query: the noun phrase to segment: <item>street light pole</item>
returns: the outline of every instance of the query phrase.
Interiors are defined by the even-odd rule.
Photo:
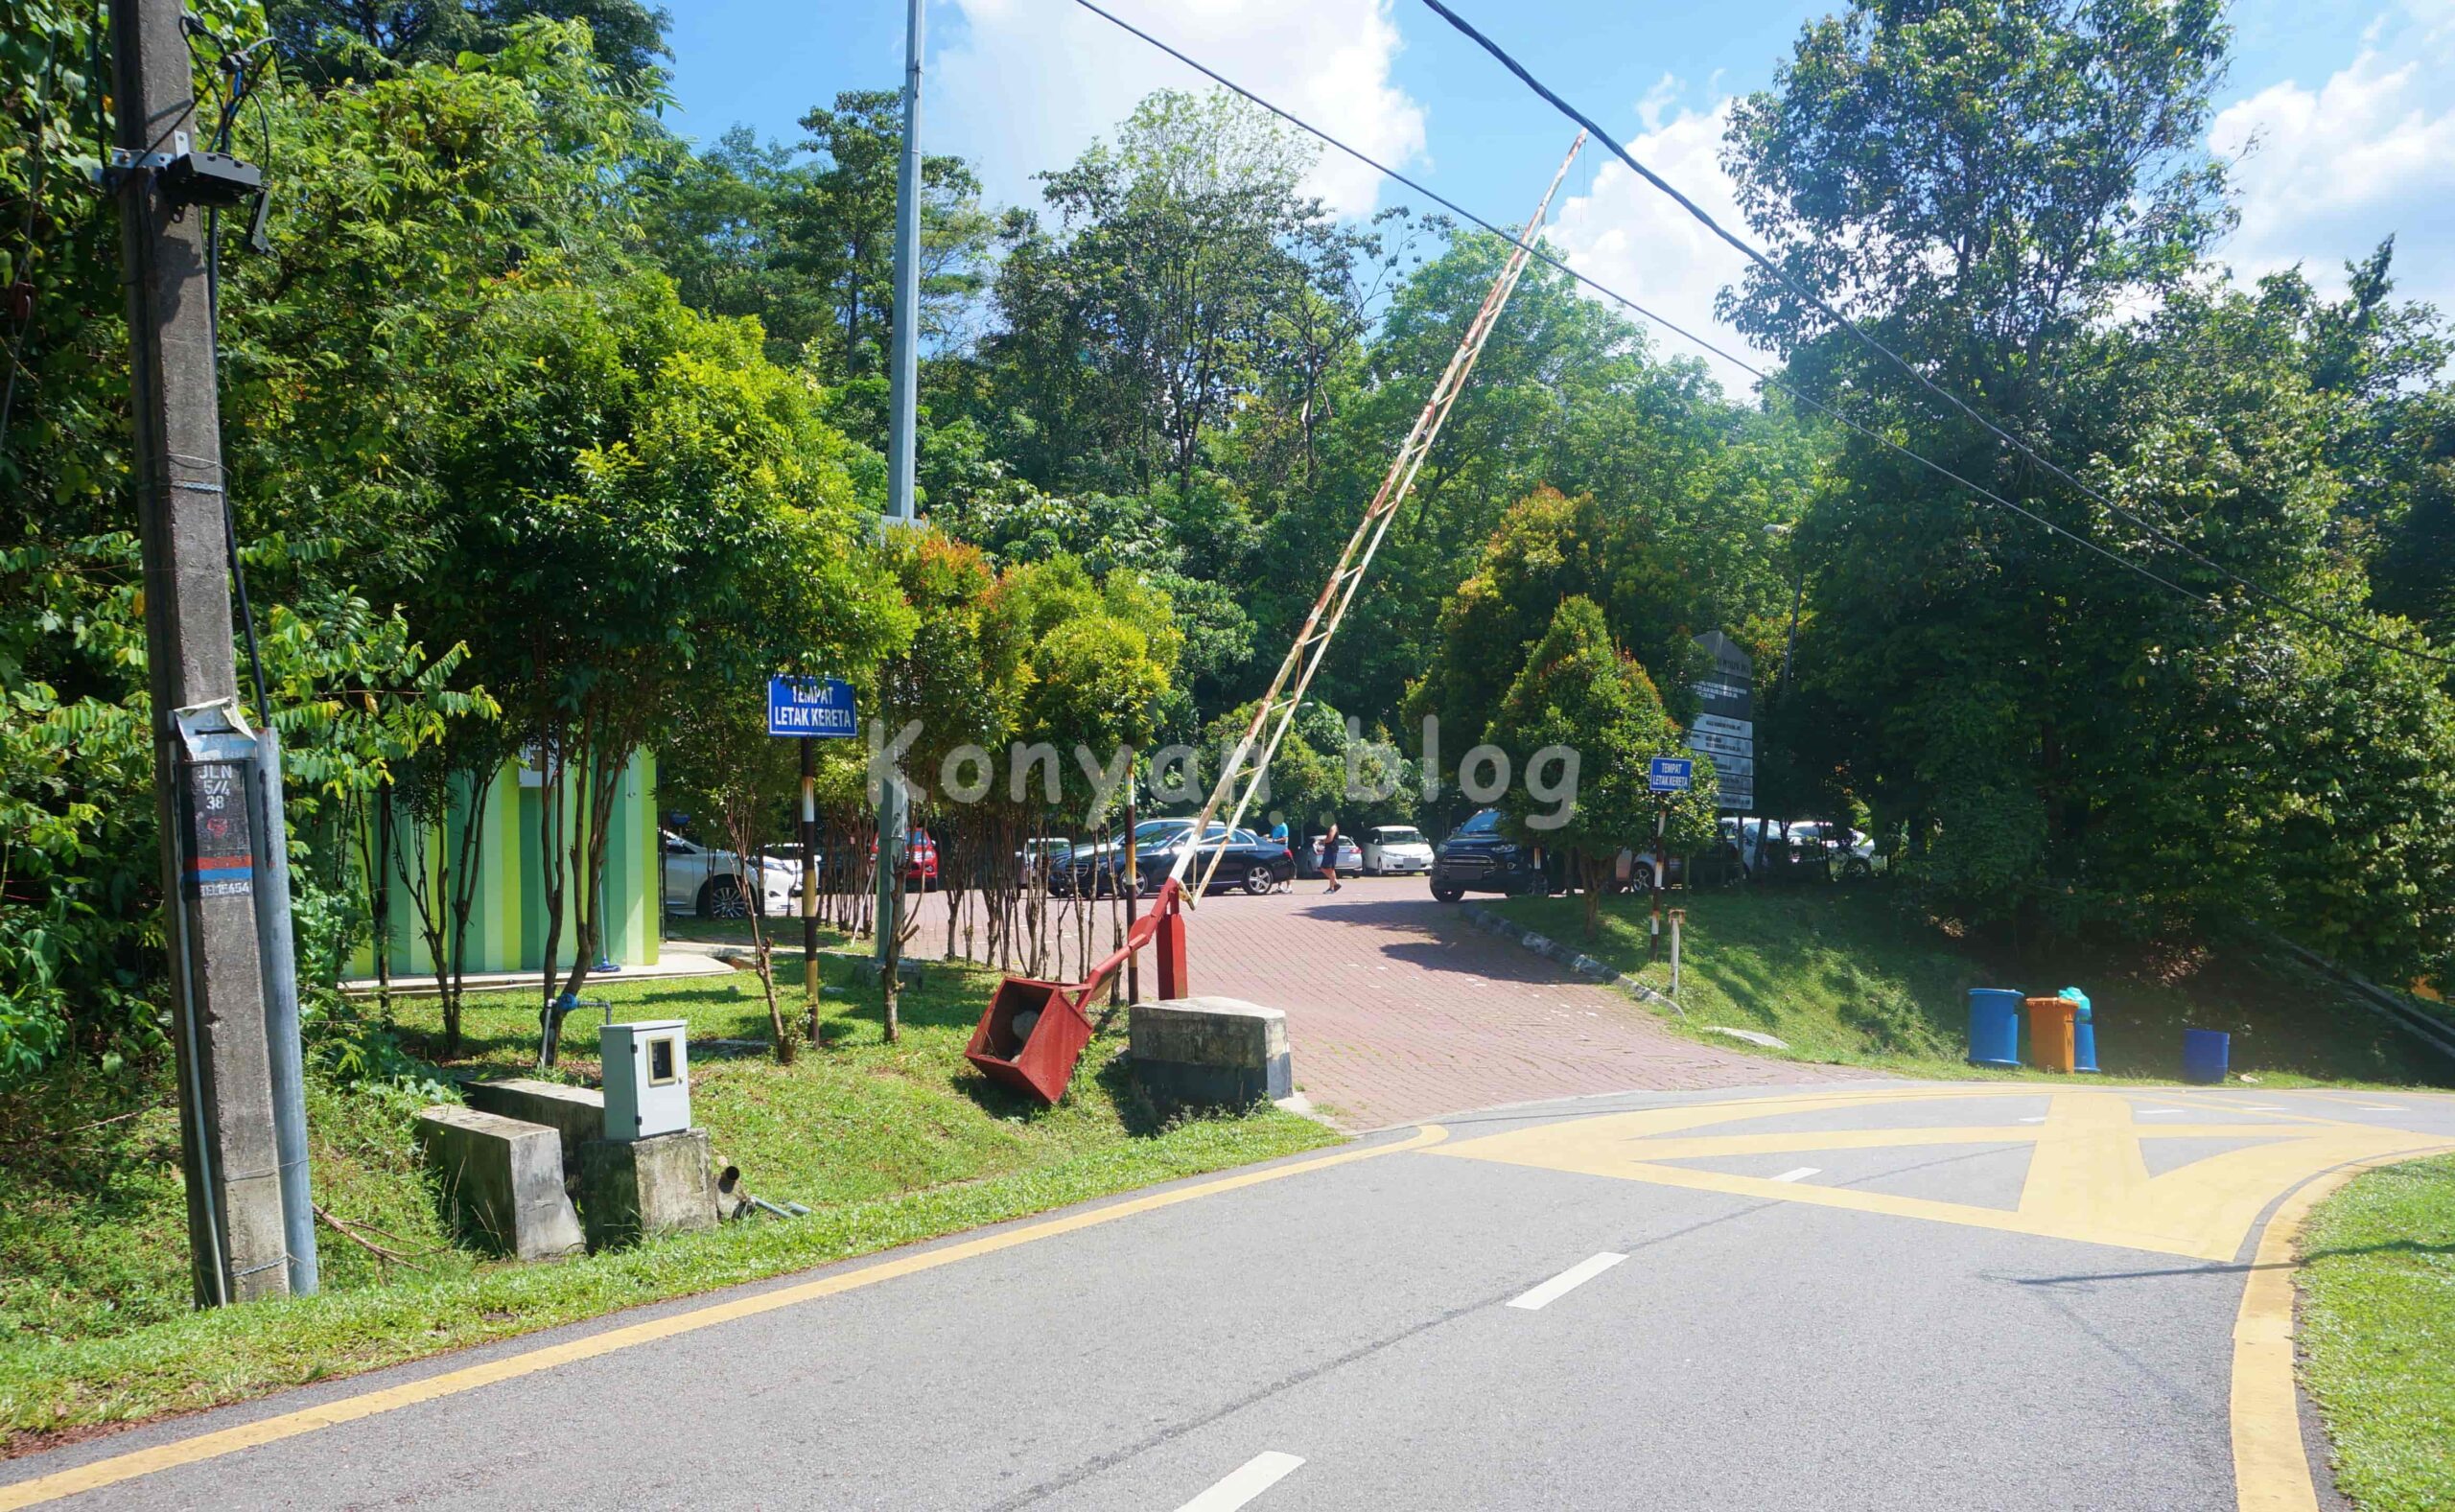
[[[907,526],[915,522],[915,467],[917,407],[917,335],[919,293],[918,244],[922,185],[921,117],[924,28],[924,0],[909,0],[903,106],[903,139],[898,179],[890,361],[889,499],[885,528]],[[905,793],[900,782],[890,778],[883,785],[878,815],[877,958],[882,966],[889,961],[889,941],[900,924],[908,823]]]

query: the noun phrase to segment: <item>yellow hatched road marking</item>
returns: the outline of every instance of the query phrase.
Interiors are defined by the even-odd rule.
[[[1676,1187],[2133,1248],[2214,1261],[2233,1260],[2259,1215],[2279,1195],[2319,1172],[2349,1162],[2442,1147],[2443,1138],[2296,1114],[2289,1121],[2139,1125],[2127,1091],[2045,1089],[2050,1110],[2042,1124],[1765,1130],[1717,1135],[1696,1130],[1771,1117],[1814,1115],[1882,1105],[2038,1095],[2040,1089],[1988,1085],[1839,1092],[1696,1104],[1592,1117],[1519,1129],[1443,1147],[1439,1155],[1546,1168]],[[2034,1149],[2017,1209],[2010,1210],[1840,1186],[1789,1183],[1661,1162],[1718,1156],[1985,1144],[2025,1144]],[[2150,1176],[2142,1153],[2143,1140],[2240,1139],[2258,1142]]]

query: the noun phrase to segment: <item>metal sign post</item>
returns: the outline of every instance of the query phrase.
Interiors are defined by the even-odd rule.
[[[771,735],[797,737],[800,742],[800,804],[799,836],[802,854],[801,904],[807,1006],[815,1038],[819,989],[817,956],[817,887],[815,801],[815,741],[821,738],[854,738],[859,728],[852,686],[840,678],[771,677],[768,691],[768,729]]]
[[[1693,757],[1652,756],[1648,763],[1648,787],[1658,798],[1656,840],[1652,879],[1652,911],[1648,942],[1648,959],[1659,958],[1663,924],[1663,896],[1667,883],[1667,826],[1672,793],[1688,791],[1693,782]]]

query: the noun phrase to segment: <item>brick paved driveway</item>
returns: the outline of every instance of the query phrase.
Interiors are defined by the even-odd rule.
[[[1460,908],[1433,901],[1422,880],[1357,878],[1335,896],[1323,896],[1320,882],[1298,881],[1294,892],[1264,896],[1214,894],[1189,919],[1191,986],[1196,993],[1232,996],[1286,1011],[1297,1083],[1319,1110],[1348,1128],[1363,1129],[1515,1102],[1608,1091],[1788,1084],[1865,1075],[1699,1045],[1666,1029],[1652,1012],[1612,989],[1578,979],[1550,961],[1466,924]],[[924,926],[916,950],[943,942],[943,927]]]

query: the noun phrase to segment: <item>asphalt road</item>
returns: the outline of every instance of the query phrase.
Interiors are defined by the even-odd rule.
[[[2321,1171],[2455,1144],[2455,1099],[2429,1095],[1885,1085],[1620,1096],[1503,1110],[935,1245],[149,1428],[0,1466],[0,1508],[73,1493],[72,1507],[483,1507],[1234,1508],[2233,1508],[2233,1340],[2264,1214]],[[2254,1442],[2296,1425],[2249,1421]]]

